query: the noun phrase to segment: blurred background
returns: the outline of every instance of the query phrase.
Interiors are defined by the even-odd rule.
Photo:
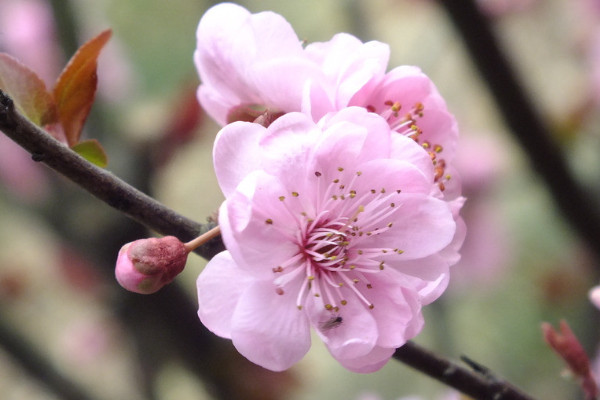
[[[360,375],[346,371],[331,357],[317,338],[305,360],[286,373],[272,373],[252,365],[234,352],[229,343],[204,332],[195,314],[195,280],[206,261],[193,254],[176,284],[150,297],[127,293],[114,281],[113,270],[118,250],[125,243],[151,234],[44,166],[33,162],[28,154],[0,134],[0,398],[5,399],[272,399],[366,399],[370,394],[384,400],[416,395],[423,399],[440,399],[449,389],[393,360],[376,374]],[[538,399],[582,398],[574,380],[562,374],[563,364],[544,344],[539,324],[566,319],[593,358],[600,335],[599,312],[588,302],[587,291],[599,281],[600,265],[556,208],[541,179],[533,172],[525,151],[512,138],[444,10],[433,0],[320,0],[286,1],[267,0],[238,2],[253,12],[272,10],[283,15],[306,42],[327,41],[337,32],[350,32],[364,41],[377,40],[391,44],[390,69],[401,64],[417,65],[432,78],[458,120],[461,133],[459,165],[468,202],[462,211],[469,230],[461,262],[454,267],[449,289],[442,298],[425,310],[426,327],[415,341],[454,360],[465,354]],[[114,33],[100,57],[98,95],[83,137],[100,139],[108,154],[110,171],[188,217],[203,223],[215,212],[223,199],[212,170],[211,149],[218,128],[197,106],[195,92],[199,82],[192,59],[198,20],[213,3],[196,0],[0,0],[0,50],[15,56],[39,74],[50,87],[75,48],[108,27]],[[600,200],[600,0],[479,0],[480,8],[489,18],[505,50],[581,184]],[[71,398],[55,386],[75,391]]]

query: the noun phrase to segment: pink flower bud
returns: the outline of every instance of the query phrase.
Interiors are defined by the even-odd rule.
[[[186,263],[188,252],[183,243],[173,236],[168,237],[141,239],[125,244],[119,252],[115,270],[116,279],[122,287],[130,291],[142,294],[152,294],[173,280],[184,268]]]
[[[550,346],[565,362],[574,375],[578,378],[585,394],[586,400],[592,400],[597,398],[598,392],[597,384],[591,371],[590,362],[588,357],[579,341],[565,320],[560,320],[560,331],[555,330],[549,323],[542,323],[542,328],[544,339]]]

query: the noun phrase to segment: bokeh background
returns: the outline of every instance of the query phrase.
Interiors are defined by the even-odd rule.
[[[126,293],[112,278],[114,263],[120,245],[152,234],[37,162],[5,137],[0,135],[0,397],[4,399],[63,399],[49,382],[73,385],[90,399],[196,399],[231,398],[264,399],[359,399],[370,394],[388,400],[414,395],[427,400],[446,395],[449,389],[393,360],[379,372],[367,375],[352,374],[336,363],[317,339],[306,358],[287,373],[268,373],[235,356],[226,342],[198,337],[199,348],[186,354],[186,342],[170,329],[171,320],[192,332],[200,324],[181,296],[191,304],[195,301],[195,280],[206,262],[194,254],[173,289],[162,295],[143,296]],[[450,287],[442,299],[425,309],[426,326],[415,341],[454,360],[465,354],[539,399],[582,399],[575,381],[562,373],[564,366],[542,341],[540,323],[567,320],[593,359],[600,336],[600,312],[588,302],[587,291],[599,281],[600,264],[555,207],[554,202],[518,144],[512,138],[446,14],[434,0],[319,0],[285,1],[265,0],[238,2],[253,12],[272,10],[283,15],[306,42],[325,41],[339,31],[351,32],[364,41],[377,40],[391,44],[390,68],[404,64],[417,65],[433,79],[458,120],[461,133],[461,148],[458,162],[468,202],[463,212],[469,231],[461,262],[454,267]],[[85,137],[100,139],[109,154],[109,170],[188,217],[203,223],[214,214],[222,200],[212,169],[211,149],[218,127],[196,107],[195,91],[199,82],[192,60],[197,22],[212,2],[193,0],[0,0],[0,50],[15,56],[38,73],[50,86],[75,48],[104,29],[112,27],[113,37],[100,57],[98,98],[85,130]],[[567,158],[580,183],[600,200],[600,2],[595,0],[479,0],[478,5],[489,18],[510,60]],[[227,384],[239,391],[223,394]]]

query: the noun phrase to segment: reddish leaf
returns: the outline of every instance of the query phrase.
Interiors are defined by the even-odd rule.
[[[90,139],[79,142],[70,148],[88,161],[102,168],[106,167],[108,163],[108,159],[106,154],[103,148],[99,142],[95,139]]]
[[[56,108],[51,94],[47,91],[46,86],[42,79],[34,72],[13,57],[5,53],[0,53],[0,89],[6,92],[13,100],[20,112],[34,123],[40,126],[56,121]]]
[[[111,30],[106,30],[80,47],[71,59],[59,77],[55,85],[53,93],[57,106],[59,120],[63,127],[69,146],[75,145],[78,141],[85,121],[88,115],[94,100],[97,84],[97,59],[101,50],[111,36]]]

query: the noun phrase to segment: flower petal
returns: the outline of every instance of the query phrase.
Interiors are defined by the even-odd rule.
[[[348,359],[336,358],[344,367],[351,371],[359,373],[371,373],[379,370],[387,363],[394,353],[396,349],[394,348],[388,348],[377,346],[369,353],[359,357]]]
[[[233,316],[232,329],[232,340],[234,345],[239,352],[251,361],[273,371],[281,371],[289,368],[303,357],[310,348],[310,325],[304,313],[296,307],[295,297],[291,292],[280,295],[276,293],[275,288],[271,282],[256,282],[249,287],[240,298],[238,305]]]
[[[404,251],[399,256],[401,260],[407,260],[425,257],[433,254],[443,249],[451,242],[455,232],[456,224],[446,202],[435,198],[417,194],[404,194],[400,193],[396,202],[397,211],[387,219],[393,224],[391,228],[380,234],[363,237],[360,246],[364,248],[396,248]],[[365,226],[365,230],[373,229],[373,227]]]
[[[382,76],[385,72],[389,58],[389,45],[375,41],[363,43],[354,36],[344,33],[335,35],[330,41],[312,43],[305,47],[306,56],[317,63],[325,75],[323,89],[333,101],[337,109],[342,109],[347,106],[350,98],[374,76]],[[318,108],[313,107],[313,116],[316,120],[332,109]]]
[[[231,338],[231,321],[237,303],[241,295],[252,281],[252,277],[236,265],[227,250],[216,255],[206,266],[197,279],[197,289],[199,306],[198,315],[202,323],[216,335],[227,338]]]
[[[199,91],[199,100],[210,115],[223,125],[227,122],[227,114],[230,109],[241,104],[260,104],[288,111],[300,110],[303,86],[306,75],[313,73],[314,64],[305,58],[301,43],[290,24],[280,15],[270,12],[251,14],[241,6],[227,3],[214,6],[206,12],[200,21],[197,31],[197,48],[194,54],[194,60],[202,82]]]
[[[213,156],[215,171],[219,184],[226,198],[231,194],[246,175],[255,170],[260,168],[261,162],[259,144],[260,139],[265,133],[265,128],[258,124],[243,122],[235,122],[225,126],[217,135],[214,145],[213,152]]]
[[[306,308],[312,323],[316,328],[317,333],[322,339],[331,353],[335,358],[354,358],[362,356],[369,353],[376,344],[378,337],[377,325],[369,310],[363,304],[356,301],[348,302],[348,304],[340,308],[339,312],[334,315],[329,311],[324,308],[323,303],[316,300],[308,299]],[[333,328],[327,329],[327,320],[334,318],[341,317],[341,323]],[[354,294],[346,293],[346,298],[350,298]]]
[[[272,277],[272,269],[283,263],[298,253],[299,249],[295,241],[295,229],[297,229],[297,222],[286,207],[279,197],[287,194],[286,188],[282,186],[278,179],[259,170],[248,175],[241,183],[236,190],[223,204],[220,209],[219,218],[223,240],[227,249],[231,252],[233,258],[241,268],[245,269],[258,278],[265,278]]]

